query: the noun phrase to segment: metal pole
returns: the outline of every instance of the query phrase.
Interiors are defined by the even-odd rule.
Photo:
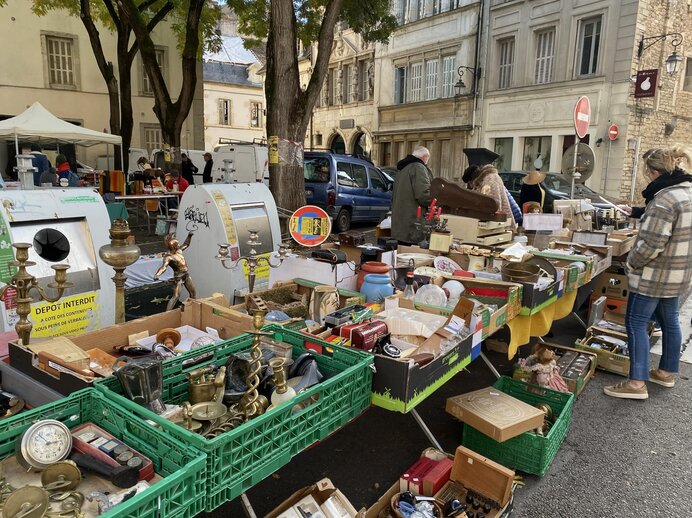
[[[417,423],[433,446],[440,451],[444,451],[439,443],[415,409],[414,409],[409,412],[414,418]]]
[[[577,173],[577,162],[579,146],[579,136],[575,133],[574,155],[573,164],[573,171],[571,177],[572,178],[571,185],[571,189],[570,198],[574,200],[575,186],[575,177]]]
[[[20,154],[19,150],[18,141],[18,136],[16,132],[15,133],[15,147],[16,155],[18,155]]]
[[[612,146],[612,141],[609,136],[609,138],[608,149],[606,161],[604,174],[603,179],[601,192],[605,192],[606,188],[609,165],[609,162],[611,154]]]
[[[633,165],[632,175],[631,179],[631,183],[630,204],[634,202],[635,191],[636,187],[636,181],[640,151],[641,137],[637,137],[635,144],[635,155]]]

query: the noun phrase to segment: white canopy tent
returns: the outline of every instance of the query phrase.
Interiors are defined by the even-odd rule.
[[[70,143],[83,146],[90,146],[98,144],[104,144],[121,145],[122,141],[121,136],[96,131],[72,124],[57,117],[50,112],[38,102],[34,102],[31,106],[19,115],[0,122],[0,140],[14,140],[17,155],[19,152],[19,140],[23,139],[41,143]]]

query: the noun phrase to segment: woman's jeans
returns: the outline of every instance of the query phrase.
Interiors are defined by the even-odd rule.
[[[672,373],[678,372],[679,367],[682,336],[679,321],[678,306],[679,298],[654,298],[631,292],[628,298],[625,323],[628,337],[630,358],[630,379],[645,381],[649,380],[649,360],[650,344],[648,330],[649,322],[655,318],[661,328],[662,334],[662,355],[659,365],[659,369]]]

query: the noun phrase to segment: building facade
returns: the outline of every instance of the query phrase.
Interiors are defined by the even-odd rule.
[[[666,74],[664,62],[673,49],[668,42],[659,42],[638,56],[638,43],[641,38],[672,32],[684,32],[690,21],[688,7],[665,1],[561,0],[538,2],[523,0],[494,0],[486,5],[488,23],[484,45],[486,74],[483,83],[484,95],[479,117],[483,120],[482,143],[500,154],[497,164],[500,170],[540,170],[558,172],[568,170],[568,164],[563,164],[563,154],[575,141],[574,116],[575,105],[580,96],[588,96],[591,106],[590,132],[583,139],[594,151],[593,171],[587,183],[593,190],[627,199],[641,190],[642,184],[633,188],[632,179],[638,157],[645,148],[671,144],[678,139],[689,140],[688,125],[683,123],[675,136],[665,134],[679,121],[689,120],[692,105],[685,89],[686,61],[675,76]],[[658,91],[655,97],[640,99],[634,97],[636,72],[645,69],[658,69]],[[613,124],[618,127],[617,137],[611,141],[609,130]]]
[[[373,107],[375,79],[375,45],[367,43],[350,29],[341,24],[337,29],[328,72],[305,140],[305,150],[329,149],[339,153],[346,153],[371,157],[373,152],[373,131],[377,124],[377,115]],[[309,55],[316,56],[315,47]]]
[[[223,46],[217,53],[205,55],[203,67],[204,83],[204,149],[211,152],[217,144],[230,140],[251,142],[266,140],[265,119],[265,106],[263,83],[263,76],[257,73],[261,65],[256,56],[244,47],[243,39],[235,35],[222,35]]]
[[[481,122],[474,117],[480,76],[478,30],[480,5],[478,1],[457,0],[439,1],[413,0],[399,0],[393,7],[400,25],[386,45],[379,45],[376,52],[376,70],[377,85],[375,101],[379,120],[375,134],[376,162],[383,166],[393,166],[418,145],[425,145],[431,152],[430,166],[435,175],[457,180],[461,178],[464,160],[463,147],[474,147],[474,136]]]
[[[106,86],[95,60],[88,36],[80,19],[68,15],[66,11],[54,10],[39,18],[31,12],[31,3],[24,0],[8,0],[5,7],[0,8],[4,29],[0,33],[0,71],[0,118],[4,119],[18,115],[34,102],[39,101],[56,116],[91,129],[109,132],[109,107]],[[131,146],[149,149],[162,148],[161,130],[153,111],[153,94],[139,55],[133,63],[132,84],[132,99],[134,118],[134,128]],[[176,37],[169,21],[163,21],[153,30],[153,37],[171,95],[176,96],[183,79],[179,63]],[[182,129],[181,142],[184,148],[197,148],[203,145],[203,113],[202,88],[200,79],[190,113]],[[113,152],[104,146],[76,147],[76,157],[87,164],[96,165],[98,157]],[[116,38],[104,27],[99,28],[106,58],[116,64]],[[5,164],[14,153],[14,147],[0,143],[0,164]],[[201,78],[201,65],[198,73]]]

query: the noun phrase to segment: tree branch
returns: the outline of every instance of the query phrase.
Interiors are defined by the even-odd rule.
[[[162,20],[164,20],[167,15],[173,10],[174,6],[172,2],[167,2],[155,15],[149,22],[147,25],[147,29],[150,33]]]
[[[138,7],[139,12],[142,13],[145,11],[157,1],[158,0],[144,0]]]
[[[116,27],[119,27],[121,23],[121,18],[116,11],[116,10],[111,0],[103,0],[104,4],[110,15]]]
[[[80,0],[80,17],[89,37],[96,61],[100,71],[107,83],[114,78],[113,64],[106,60],[100,38],[99,32],[92,18],[90,6],[90,0]]]

